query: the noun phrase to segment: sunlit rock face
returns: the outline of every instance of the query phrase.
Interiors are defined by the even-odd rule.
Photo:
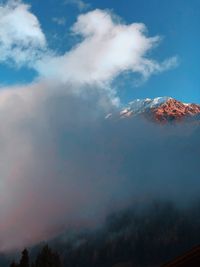
[[[199,120],[200,110],[200,105],[196,104],[191,104],[183,103],[174,99],[170,97],[159,97],[152,99],[149,98],[145,99],[137,99],[129,103],[127,107],[123,108],[118,114],[114,114],[107,116],[107,119],[114,118],[119,118],[123,119],[125,118],[129,118],[140,115],[144,116],[147,119],[156,122],[165,123],[172,122],[172,121],[176,122],[188,119],[195,119]]]
[[[158,121],[164,122],[176,120],[180,121],[181,119],[192,117],[198,114],[200,114],[200,105],[194,104],[186,104],[181,102],[174,99],[169,99],[164,103],[156,108],[153,108],[152,111],[153,114],[155,119]]]

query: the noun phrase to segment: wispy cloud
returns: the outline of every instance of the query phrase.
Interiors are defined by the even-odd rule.
[[[67,4],[74,5],[81,11],[86,10],[89,8],[90,8],[90,4],[85,2],[81,0],[65,0],[64,4],[69,5]]]
[[[59,25],[60,25],[64,26],[66,23],[66,18],[64,17],[54,17],[52,20],[53,22]]]

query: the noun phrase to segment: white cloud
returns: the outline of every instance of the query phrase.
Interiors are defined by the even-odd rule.
[[[77,6],[80,11],[82,11],[88,9],[90,6],[91,5],[81,0],[65,0],[64,4],[65,2],[66,6],[67,4],[71,4]]]
[[[5,4],[1,4],[0,7],[0,62],[9,61],[13,61],[18,65],[30,62],[34,62],[40,55],[42,50],[46,49],[46,40],[44,35],[42,31],[37,17],[30,12],[30,6],[21,2],[22,1],[13,0],[8,2]]]
[[[13,63],[18,66],[26,65],[35,69],[41,77],[54,79],[65,83],[68,82],[78,85],[97,85],[110,86],[110,84],[119,74],[127,71],[140,74],[146,79],[153,74],[164,71],[176,66],[177,62],[176,57],[170,58],[161,63],[154,60],[149,57],[149,52],[159,44],[160,36],[150,37],[147,34],[147,30],[145,25],[141,23],[134,23],[129,25],[118,22],[109,11],[95,10],[78,16],[77,22],[72,26],[72,34],[79,36],[83,39],[71,49],[61,56],[48,49],[46,39],[36,16],[31,13],[29,5],[22,3],[23,1],[11,0],[4,4],[0,4],[0,62]],[[65,18],[54,18],[53,21],[60,25],[65,25]],[[69,0],[83,8],[85,4],[80,1]]]
[[[62,56],[48,57],[44,58],[35,65],[37,69],[42,76],[59,80],[63,82],[70,82],[81,85],[84,84],[95,84],[102,85],[109,84],[118,75],[123,72],[128,71],[141,74],[146,79],[153,74],[164,71],[176,66],[177,62],[176,57],[170,58],[160,63],[148,57],[150,51],[157,46],[160,41],[160,36],[150,37],[147,36],[147,30],[144,24],[140,23],[135,23],[128,25],[120,23],[115,20],[110,12],[101,10],[95,10],[84,14],[80,15],[76,23],[72,28],[72,33],[75,35],[79,35],[82,37],[82,41]]]

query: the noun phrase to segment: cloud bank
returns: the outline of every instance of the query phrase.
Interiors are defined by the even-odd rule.
[[[0,197],[0,252],[29,245],[51,238],[60,233],[69,227],[90,227],[101,224],[107,214],[115,210],[125,207],[131,203],[149,203],[153,198],[168,199],[181,203],[191,201],[199,196],[199,183],[197,174],[199,169],[198,151],[199,143],[199,128],[182,125],[176,127],[153,125],[138,119],[113,121],[104,119],[107,112],[117,109],[101,89],[91,90],[89,88],[85,89],[84,94],[74,94],[71,86],[66,87],[44,83],[39,86],[33,85],[28,88],[7,90],[1,93],[0,118],[0,138],[1,142],[0,161],[1,192]]]

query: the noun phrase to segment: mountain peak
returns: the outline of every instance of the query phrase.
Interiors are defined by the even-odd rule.
[[[121,118],[127,118],[139,115],[143,115],[147,118],[148,118],[154,121],[163,122],[161,123],[172,121],[179,121],[187,117],[191,117],[200,114],[200,105],[196,104],[194,104],[184,103],[175,99],[171,97],[163,96],[165,97],[157,97],[152,99],[148,98],[144,99],[136,99],[132,101],[124,108],[120,111],[119,116]]]
[[[167,121],[180,120],[186,117],[189,117],[194,116],[198,114],[200,114],[200,105],[195,104],[191,104],[183,103],[175,99],[171,98],[165,102],[161,104],[161,105],[157,107],[152,109],[152,112],[154,116],[157,121]]]
[[[135,115],[144,113],[149,110],[157,107],[171,99],[173,99],[169,97],[166,96],[162,97],[157,97],[153,99],[148,98],[144,99],[136,99],[130,102],[129,102],[128,106],[122,109],[120,113],[120,117],[129,117]]]

